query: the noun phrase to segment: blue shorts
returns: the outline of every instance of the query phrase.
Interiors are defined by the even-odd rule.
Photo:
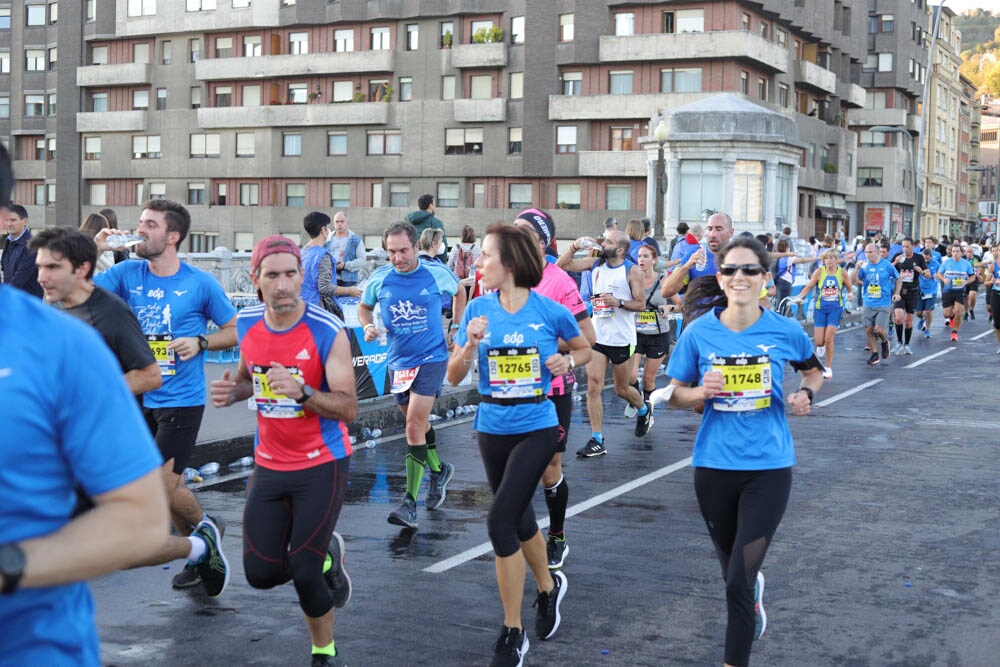
[[[824,328],[828,326],[838,327],[844,314],[844,309],[841,307],[833,310],[814,309],[814,329],[819,328]]]
[[[396,405],[405,405],[409,403],[410,392],[423,396],[438,397],[446,375],[448,360],[435,362],[431,362],[421,365],[417,374],[409,388],[405,391],[394,394]]]
[[[935,306],[936,302],[936,294],[926,295],[922,294],[921,297],[918,308],[918,311],[926,311],[933,310]]]

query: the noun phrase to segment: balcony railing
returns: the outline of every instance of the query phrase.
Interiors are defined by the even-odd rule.
[[[772,72],[788,72],[790,59],[789,52],[785,47],[765,39],[755,33],[747,31],[713,31],[709,32],[646,34],[626,36],[604,36],[600,37],[599,58],[604,62],[662,61],[666,57],[682,57],[686,59],[737,59],[753,63]]]
[[[82,88],[91,87],[105,87],[135,85],[148,85],[152,82],[151,73],[152,66],[147,63],[127,63],[123,64],[82,66],[77,68],[77,86]]]
[[[202,108],[197,110],[198,126],[202,128],[239,128],[262,127],[349,125],[379,125],[388,123],[390,104],[382,102],[355,103],[278,105],[249,107]]]
[[[395,70],[395,55],[393,51],[364,51],[286,55],[201,59],[195,65],[195,78],[202,81],[282,78],[308,75],[349,74],[372,72],[391,72]]]

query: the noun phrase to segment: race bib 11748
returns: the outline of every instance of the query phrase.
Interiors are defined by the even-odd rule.
[[[769,407],[771,403],[771,368],[769,356],[764,355],[756,356],[716,357],[713,361],[712,371],[722,372],[724,379],[724,389],[713,398],[713,406],[714,410],[739,412],[758,410]]]

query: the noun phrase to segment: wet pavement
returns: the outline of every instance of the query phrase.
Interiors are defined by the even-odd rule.
[[[873,369],[865,365],[861,331],[852,328],[838,335],[834,379],[822,388],[813,416],[790,419],[799,459],[788,510],[765,562],[768,632],[754,647],[753,665],[990,665],[1000,656],[1000,520],[996,489],[1000,445],[990,405],[996,386],[996,343],[987,321],[967,323],[958,346],[949,344],[940,318],[930,340],[914,339],[912,357],[894,357]],[[560,630],[549,642],[532,639],[525,665],[721,665],[726,605],[719,568],[696,505],[688,460],[699,416],[657,408],[655,426],[644,439],[632,435],[633,421],[622,417],[623,401],[604,391],[608,456],[580,461],[571,454],[590,437],[583,403],[576,403],[565,470],[570,490],[568,587]],[[387,525],[385,515],[400,501],[405,482],[403,440],[389,439],[354,456],[348,499],[337,528],[345,537],[354,594],[349,606],[337,615],[337,646],[350,665],[487,665],[503,618],[484,522],[490,499],[469,418],[439,424],[439,452],[457,468],[442,509],[428,513],[419,502],[417,533]],[[224,545],[233,569],[232,583],[220,600],[208,600],[199,592],[171,591],[170,580],[182,564],[117,573],[94,583],[103,659],[107,665],[309,665],[309,641],[291,584],[269,591],[250,590],[242,574],[240,530],[244,483],[239,477],[198,493],[204,506],[228,524]],[[532,579],[529,574],[522,616],[527,627],[534,627]],[[540,491],[534,501],[539,518],[547,516]],[[797,386],[798,378],[790,372],[785,388]]]

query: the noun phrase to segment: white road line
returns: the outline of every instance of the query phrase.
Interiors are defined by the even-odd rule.
[[[944,355],[951,352],[957,348],[948,348],[941,351],[923,358],[908,365],[903,367],[906,369],[914,368],[923,364],[931,360]]]
[[[565,516],[570,517],[578,514],[672,473],[689,466],[691,462],[691,456],[670,465],[633,480],[568,508]],[[492,546],[490,542],[486,542],[425,568],[423,572],[436,573],[442,573],[492,551]],[[550,524],[547,518],[538,522],[539,528],[545,528]]]
[[[975,341],[987,336],[991,333],[993,333],[993,329],[988,329],[988,330],[981,333],[982,334],[977,335],[970,339],[970,340]]]
[[[825,407],[850,396],[882,382],[884,379],[875,379],[829,398],[815,404],[815,407]]]

